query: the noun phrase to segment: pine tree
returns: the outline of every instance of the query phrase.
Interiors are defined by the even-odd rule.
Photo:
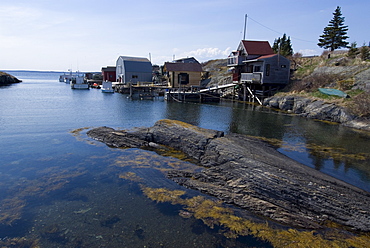
[[[280,38],[278,38],[274,40],[274,44],[273,44],[272,48],[275,53],[278,53],[279,50]]]
[[[363,45],[360,50],[360,55],[362,60],[364,61],[370,59],[370,47],[368,46],[365,45],[367,44],[363,44]]]
[[[278,53],[282,55],[283,56],[291,56],[293,55],[293,51],[290,38],[289,36],[288,39],[285,33],[282,38],[278,37],[280,38],[275,39],[272,48],[275,53]]]
[[[356,58],[356,57],[359,53],[359,49],[357,48],[357,44],[358,43],[355,42],[351,43],[348,53],[348,57],[352,58]]]
[[[349,27],[344,25],[344,17],[342,17],[341,9],[338,5],[333,15],[333,19],[329,22],[328,26],[324,28],[323,34],[320,36],[319,43],[317,44],[319,47],[323,47],[325,49],[330,49],[330,51],[334,51],[334,50],[342,47],[347,48],[349,43],[350,42],[344,41],[349,38],[347,35],[348,28]]]

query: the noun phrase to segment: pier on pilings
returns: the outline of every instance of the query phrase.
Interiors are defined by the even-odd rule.
[[[122,84],[116,84],[114,90],[115,88],[115,92],[128,95],[128,97],[138,99],[152,99],[156,97],[163,96],[164,96],[164,93],[168,87],[163,86],[159,85],[149,84],[151,85],[142,85]]]
[[[220,93],[216,92],[212,92],[202,93],[198,91],[197,92],[177,91],[168,91],[166,92],[165,93],[165,100],[169,101],[186,102],[216,102],[220,101],[221,97]]]

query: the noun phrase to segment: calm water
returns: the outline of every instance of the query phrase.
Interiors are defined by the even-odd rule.
[[[127,129],[134,127],[151,126],[158,120],[166,118],[184,121],[201,127],[256,136],[279,141],[279,151],[300,162],[348,182],[370,192],[370,151],[369,134],[326,123],[281,114],[255,106],[229,102],[206,104],[165,102],[162,98],[142,101],[128,99],[125,94],[102,94],[98,89],[82,90],[71,90],[69,85],[58,82],[59,73],[21,72],[9,72],[21,79],[24,83],[0,87],[0,203],[0,243],[25,237],[29,240],[39,240],[40,247],[269,247],[268,243],[251,236],[235,238],[225,238],[220,227],[211,228],[193,217],[185,218],[181,214],[183,206],[179,204],[159,203],[143,194],[144,188],[165,188],[171,190],[184,190],[188,199],[200,193],[185,189],[166,179],[163,170],[174,167],[193,168],[192,164],[169,157],[163,157],[153,152],[136,149],[113,149],[89,139],[85,131],[93,127],[104,126]]]

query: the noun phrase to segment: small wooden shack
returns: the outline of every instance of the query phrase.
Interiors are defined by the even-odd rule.
[[[116,81],[116,67],[114,66],[106,66],[108,67],[104,67],[101,69],[103,77],[103,81],[107,81],[114,82]]]
[[[187,62],[165,62],[163,70],[168,79],[168,87],[174,88],[183,87],[200,86],[200,84],[202,73],[202,67],[200,63],[194,59],[195,60],[187,60]]]

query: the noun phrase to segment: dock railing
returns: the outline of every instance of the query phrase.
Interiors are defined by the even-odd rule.
[[[261,83],[262,82],[262,78],[263,74],[262,72],[255,72],[253,73],[241,73],[241,82],[257,83]]]

